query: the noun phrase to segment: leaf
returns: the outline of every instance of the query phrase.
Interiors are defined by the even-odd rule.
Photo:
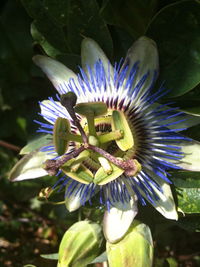
[[[58,253],[54,253],[52,254],[41,254],[40,256],[43,258],[53,260],[58,260],[58,255],[59,257]]]
[[[136,0],[135,1],[129,0],[124,1],[122,0],[112,0],[108,1],[103,1],[105,2],[101,10],[101,13],[104,18],[108,24],[115,25],[122,27],[134,37],[137,37],[144,34],[147,25],[151,17],[155,11],[156,6],[157,4],[157,0],[144,1]]]
[[[111,56],[113,47],[112,40],[108,29],[106,24],[100,15],[99,7],[96,0],[89,0],[85,1],[77,0],[73,0],[70,4],[69,21],[68,26],[68,31],[69,45],[73,53],[80,54],[80,44],[83,36],[85,37],[89,37],[95,40],[102,48],[108,56]]]
[[[30,152],[48,144],[48,142],[49,144],[51,139],[52,141],[52,136],[48,134],[46,135],[42,135],[35,138],[29,142],[26,146],[21,149],[20,154],[20,155],[27,154]]]
[[[176,223],[179,227],[181,227],[186,230],[189,231],[196,232],[200,232],[200,215],[194,214],[196,215],[187,215],[186,217],[180,218],[179,219]]]
[[[181,172],[173,173],[174,179],[174,183],[178,188],[176,189],[177,193],[178,202],[178,206],[183,212],[188,213],[200,213],[200,172],[195,172],[179,171]]]
[[[38,0],[23,0],[21,1],[28,13],[34,20],[31,31],[34,39],[40,44],[48,55],[54,57],[58,55],[63,53],[67,53],[69,50],[65,31],[57,19],[53,18],[56,17],[51,15],[53,14],[48,11],[53,9],[49,9],[49,1],[42,2]],[[54,12],[57,14],[57,11]],[[55,6],[55,1],[54,4]],[[45,21],[44,19],[45,16]]]
[[[34,19],[31,29],[32,36],[42,47],[49,56],[56,57],[60,55],[72,53],[80,54],[80,45],[83,35],[93,38],[98,41],[108,54],[112,54],[112,41],[107,26],[99,14],[99,8],[96,0],[91,0],[85,1],[77,0],[71,1],[67,0],[63,1],[49,0],[42,1],[38,0],[22,0],[22,3],[31,17]]]
[[[165,81],[165,87],[171,89],[169,96],[177,96],[182,95],[191,90],[200,82],[200,74],[199,70],[200,58],[200,39],[199,35],[200,29],[200,3],[196,1],[187,0],[189,1],[182,1],[168,6],[162,9],[154,18],[151,22],[147,31],[145,34],[155,40],[158,46],[160,57],[160,69],[161,71],[159,81]]]

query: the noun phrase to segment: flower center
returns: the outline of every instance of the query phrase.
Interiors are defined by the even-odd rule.
[[[55,175],[60,168],[68,177],[85,184],[93,183],[103,185],[108,183],[118,178],[122,175],[127,176],[135,176],[141,170],[141,166],[138,161],[134,157],[134,153],[135,147],[132,129],[130,128],[129,123],[124,113],[118,110],[108,110],[106,104],[102,102],[98,102],[80,103],[76,105],[76,95],[71,92],[61,96],[61,103],[67,110],[71,117],[73,123],[76,127],[76,131],[72,133],[69,121],[64,118],[57,118],[54,129],[53,139],[56,151],[61,158],[57,160],[50,160],[46,161],[45,168],[50,175]],[[69,143],[72,147],[71,152],[69,150]],[[80,121],[76,114],[80,116]]]

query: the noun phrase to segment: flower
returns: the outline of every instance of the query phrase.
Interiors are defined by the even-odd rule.
[[[33,60],[44,71],[55,87],[59,95],[55,99],[51,97],[47,100],[40,103],[41,115],[48,123],[38,122],[40,126],[39,132],[53,134],[53,145],[44,147],[42,151],[46,153],[52,153],[52,160],[46,161],[45,168],[50,175],[62,175],[56,186],[60,183],[66,187],[67,204],[70,211],[77,209],[87,201],[91,201],[92,197],[99,197],[100,204],[105,205],[107,209],[104,216],[104,233],[109,242],[117,242],[127,231],[137,213],[137,200],[145,205],[146,201],[150,202],[157,210],[167,218],[177,220],[178,216],[169,184],[174,178],[169,179],[168,171],[173,169],[200,170],[199,164],[195,160],[193,149],[200,153],[199,144],[183,136],[179,132],[187,128],[186,116],[176,108],[172,108],[165,104],[160,105],[156,103],[160,98],[169,92],[162,86],[155,92],[153,88],[158,74],[158,54],[155,42],[147,37],[140,37],[129,50],[125,59],[112,67],[105,54],[95,41],[89,38],[85,38],[82,43],[82,67],[77,75],[60,63],[48,57],[39,55],[35,56]]]

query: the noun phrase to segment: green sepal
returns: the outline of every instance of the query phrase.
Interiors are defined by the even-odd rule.
[[[134,141],[132,133],[124,113],[116,110],[114,110],[112,114],[111,127],[112,125],[112,131],[121,130],[123,133],[123,137],[118,140],[116,140],[116,142],[118,146],[122,151],[126,151],[134,146]]]
[[[110,161],[110,164],[112,168],[112,172],[109,174],[104,171],[103,167],[100,167],[97,171],[95,175],[93,183],[94,182],[96,184],[100,185],[104,185],[116,179],[121,175],[123,174],[124,170],[118,167],[112,163]]]
[[[63,165],[61,168],[64,173],[71,178],[79,182],[84,184],[88,184],[92,182],[93,182],[93,175],[91,171],[85,167],[86,166],[81,165],[76,172],[72,172],[70,168],[67,166]]]
[[[61,138],[61,135],[66,133],[70,131],[70,124],[68,120],[64,118],[58,117],[54,125],[53,134],[53,141],[55,148],[56,151],[59,156],[63,155],[66,151],[68,147],[69,141],[65,139]]]

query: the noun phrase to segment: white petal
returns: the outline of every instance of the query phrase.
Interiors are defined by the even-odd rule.
[[[20,159],[10,172],[9,179],[13,181],[19,181],[37,178],[48,175],[48,173],[42,168],[42,164],[47,160],[53,157],[52,155],[49,155],[46,153],[38,151],[34,151],[26,155],[21,159]]]
[[[162,215],[168,219],[177,220],[178,220],[178,216],[175,203],[173,197],[171,190],[170,185],[163,181],[162,185],[160,182],[160,185],[163,191],[163,193],[162,193],[154,187],[155,191],[156,192],[160,199],[160,200],[155,201],[155,207]]]
[[[87,66],[88,66],[92,69],[97,61],[101,60],[102,63],[106,72],[108,73],[108,67],[109,69],[110,75],[113,71],[113,68],[110,63],[107,57],[103,51],[97,43],[93,40],[89,38],[84,38],[86,39],[83,39],[81,47],[81,56],[82,66],[86,73],[87,73]]]
[[[194,141],[190,141],[192,142],[181,142],[180,145],[182,149],[180,150],[185,153],[185,157],[182,160],[180,164],[178,164],[179,167],[180,165],[183,169],[193,171],[200,171],[200,142]]]
[[[139,62],[139,69],[134,80],[133,87],[134,88],[138,83],[144,75],[150,72],[149,75],[139,93],[140,97],[144,94],[151,84],[154,76],[154,71],[158,72],[159,68],[159,64],[157,47],[155,42],[151,39],[147,37],[143,36],[138,39],[132,46],[128,51],[125,60],[124,65],[128,64],[129,65],[128,72],[129,73],[136,62]]]
[[[59,117],[70,119],[69,115],[67,111],[60,103],[60,102],[55,101],[53,102],[49,100],[45,100],[40,103],[41,113],[41,114],[44,118],[46,120],[52,124],[54,124],[55,120]]]
[[[111,243],[117,242],[119,240],[125,235],[129,228],[134,218],[137,214],[138,211],[137,206],[137,201],[132,199],[129,203],[116,202],[112,203],[116,206],[111,207],[109,211],[105,211],[103,222],[103,228],[104,234],[107,240]]]
[[[179,120],[183,120],[184,121],[180,121],[178,124],[174,124],[167,126],[167,128],[172,129],[176,129],[187,128],[200,124],[200,118],[199,116],[195,116],[190,114],[182,114],[184,115],[179,117],[177,116],[173,117],[164,121],[159,121],[158,124],[159,125],[167,124],[179,121]],[[151,110],[159,107],[161,105],[157,103],[155,103],[149,107],[149,110]],[[164,106],[159,110],[162,111],[163,111],[171,109],[171,107],[169,106]],[[180,110],[176,110],[175,112],[174,110],[174,114],[180,112]],[[155,118],[152,119],[155,120]]]
[[[80,208],[80,207],[85,203],[81,202],[82,196],[79,189],[81,188],[79,187],[83,185],[80,182],[80,184],[76,186],[76,187],[73,191],[73,192],[70,196],[66,196],[65,201],[66,208],[67,208],[69,212],[75,211],[76,210]],[[85,202],[86,202],[91,198],[89,197],[93,197],[99,190],[100,189],[96,188],[92,196],[89,193],[85,198]],[[68,183],[66,187],[66,193],[67,191],[67,190],[71,183]],[[82,193],[84,190],[83,188]],[[78,193],[76,192],[79,191]]]
[[[71,212],[72,212],[80,208],[81,206],[81,195],[79,194],[76,195],[77,190],[76,189],[74,193],[73,191],[73,193],[70,197],[66,197],[65,200],[65,205],[68,211]]]
[[[33,57],[33,60],[36,65],[39,66],[48,77],[53,84],[54,86],[60,94],[64,93],[60,86],[61,85],[67,85],[69,81],[71,78],[75,80],[76,82],[77,78],[76,74],[61,63],[49,57],[40,55],[37,55]]]
[[[152,183],[151,185],[154,190],[159,197],[161,199],[157,200],[154,199],[154,203],[156,204],[152,205],[165,217],[168,219],[178,220],[178,216],[175,203],[174,200],[171,190],[170,185],[168,184],[157,175],[154,173],[144,168],[145,172],[157,182],[162,189],[163,192],[160,192]],[[143,192],[144,191],[140,191],[143,196],[152,204]]]

